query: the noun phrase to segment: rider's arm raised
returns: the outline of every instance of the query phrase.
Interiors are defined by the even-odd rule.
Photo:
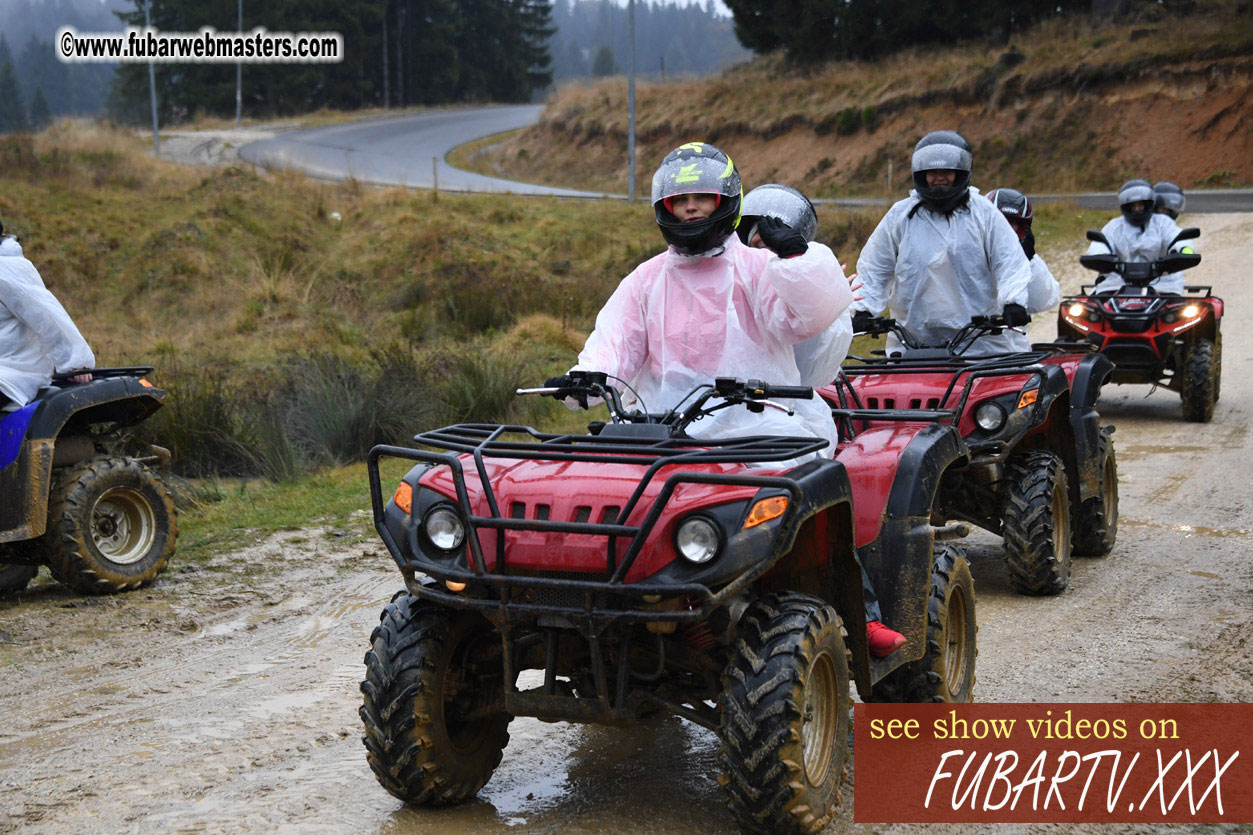
[[[789,343],[799,342],[821,333],[832,325],[842,312],[852,304],[852,293],[837,259],[830,249],[823,244],[811,242],[804,254],[790,258],[769,257],[765,265],[764,281],[754,282],[757,298],[754,307],[764,328]]]

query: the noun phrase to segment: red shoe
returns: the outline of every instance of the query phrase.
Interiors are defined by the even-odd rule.
[[[878,621],[868,621],[866,626],[870,654],[876,657],[884,657],[904,646],[907,642],[907,638],[902,634],[892,630]]]

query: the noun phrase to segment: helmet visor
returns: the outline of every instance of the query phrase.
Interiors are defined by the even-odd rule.
[[[740,191],[739,178],[729,157],[722,161],[705,157],[666,159],[653,175],[651,201],[654,206],[662,200],[683,194],[701,193],[719,195],[726,197],[738,196]]]

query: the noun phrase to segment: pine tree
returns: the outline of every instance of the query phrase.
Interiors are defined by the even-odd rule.
[[[608,45],[603,45],[597,52],[592,64],[591,74],[595,77],[604,77],[617,73],[617,68],[612,48]]]
[[[27,113],[6,40],[0,34],[0,133],[10,133],[21,132],[27,129]]]
[[[43,94],[42,86],[36,85],[32,98],[30,108],[29,123],[33,131],[41,131],[51,123],[52,119],[48,104]]]

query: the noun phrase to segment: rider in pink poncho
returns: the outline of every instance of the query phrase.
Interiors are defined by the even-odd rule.
[[[668,153],[653,178],[652,197],[656,220],[669,249],[640,265],[621,282],[600,313],[574,369],[598,371],[629,381],[646,411],[661,412],[676,405],[692,388],[720,377],[755,378],[771,384],[803,385],[793,346],[825,331],[854,300],[835,255],[824,244],[807,242],[803,234],[773,217],[762,217],[757,229],[766,248],[747,248],[734,233],[741,216],[742,192],[740,177],[728,155],[708,143],[691,142]],[[794,416],[770,409],[757,414],[741,409],[725,409],[693,426],[689,432],[698,439],[770,434],[817,437],[830,441],[820,455],[833,457],[838,436],[829,406],[820,398],[792,401]],[[872,653],[884,656],[905,643],[904,637],[874,621],[870,625]]]

